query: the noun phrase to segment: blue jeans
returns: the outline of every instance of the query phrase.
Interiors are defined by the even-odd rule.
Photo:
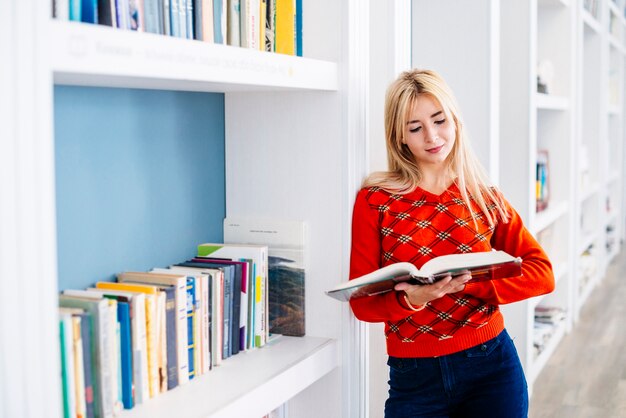
[[[526,381],[516,349],[508,333],[504,330],[496,337],[484,343],[460,352],[434,358],[405,358],[389,357],[388,364],[390,369],[389,396],[385,404],[385,418],[447,417],[516,418],[526,418],[528,413],[528,393]]]

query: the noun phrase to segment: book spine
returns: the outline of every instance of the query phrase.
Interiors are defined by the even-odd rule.
[[[72,340],[71,335],[72,331],[71,322],[71,316],[68,314],[61,314],[59,321],[59,329],[61,360],[61,365],[63,408],[64,418],[76,417],[75,402],[74,373],[74,366],[72,352]]]
[[[195,357],[194,346],[194,312],[195,290],[195,281],[193,277],[188,277],[187,282],[187,333],[188,369],[189,380],[195,378],[195,366],[194,361]]]
[[[186,0],[186,11],[185,15],[186,21],[186,35],[187,39],[193,39],[194,37],[194,26],[193,17],[194,15],[193,0]]]
[[[75,399],[76,416],[81,417],[86,417],[85,385],[83,361],[82,339],[81,328],[82,319],[80,315],[73,314],[71,318],[72,322],[72,347],[74,356],[73,359],[74,363]]]
[[[202,287],[202,319],[203,317],[202,326],[202,336],[203,346],[202,357],[203,371],[206,372],[211,369],[210,354],[211,351],[210,344],[210,276],[206,275],[201,275]]]
[[[132,353],[131,334],[130,307],[128,303],[118,301],[117,306],[117,310],[120,333],[120,347],[121,359],[122,381],[122,402],[125,409],[131,409],[134,407],[133,390],[133,376]]]
[[[166,298],[165,312],[166,328],[167,363],[167,389],[170,390],[178,386],[179,367],[178,362],[178,350],[176,326],[177,321],[176,300],[176,291],[171,296]]]
[[[98,24],[98,7],[97,0],[82,0],[81,15],[81,21],[87,23]]]
[[[225,273],[224,282],[223,309],[222,352],[222,358],[225,359],[229,357],[231,353],[230,348],[231,344],[230,337],[231,333],[232,305],[232,294],[233,284],[232,269],[230,269]]]
[[[163,0],[162,7],[162,16],[163,34],[167,36],[173,36],[171,25],[171,4],[172,0]]]
[[[295,51],[297,56],[303,56],[303,49],[302,28],[303,24],[302,13],[302,0],[296,0],[295,11]]]
[[[242,265],[236,265],[234,270],[235,274],[232,281],[232,306],[231,329],[231,355],[238,354],[240,343],[240,326],[241,304],[241,284],[243,273]]]
[[[136,336],[136,344],[134,353],[134,357],[135,395],[135,403],[140,404],[149,399],[148,357],[147,315],[147,296],[143,294],[139,294],[135,296],[135,308],[133,314],[133,318],[134,336]]]
[[[276,0],[266,0],[266,16],[265,23],[266,27],[265,34],[265,50],[268,52],[274,52],[275,50],[275,5]]]
[[[241,46],[240,35],[240,0],[227,0],[228,9],[227,16],[227,41],[228,45],[240,47]]]
[[[94,406],[93,379],[93,373],[92,366],[93,362],[92,351],[92,339],[91,335],[92,321],[92,315],[86,312],[81,315],[81,336],[83,360],[83,371],[85,399],[85,416],[88,418],[94,418],[95,416]]]

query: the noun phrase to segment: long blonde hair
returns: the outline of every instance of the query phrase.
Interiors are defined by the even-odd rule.
[[[447,117],[451,117],[454,123],[456,135],[454,146],[446,161],[448,169],[453,176],[463,199],[475,221],[475,215],[471,201],[473,200],[485,217],[490,226],[495,226],[497,213],[502,221],[509,222],[503,199],[490,184],[484,169],[469,146],[456,100],[450,88],[441,76],[436,71],[415,69],[400,74],[387,90],[385,102],[385,133],[388,158],[388,171],[371,173],[364,181],[363,187],[379,187],[392,193],[405,194],[414,191],[423,178],[423,173],[409,148],[402,143],[411,107],[419,95],[429,95],[440,103]]]

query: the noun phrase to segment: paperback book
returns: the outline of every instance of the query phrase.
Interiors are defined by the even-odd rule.
[[[503,251],[481,252],[444,255],[428,261],[419,269],[411,263],[407,262],[394,263],[362,276],[341,284],[325,293],[330,296],[341,301],[348,301],[353,298],[376,295],[392,291],[397,283],[402,282],[426,285],[435,283],[448,275],[457,276],[470,272],[472,276],[471,281],[475,282],[514,277],[520,276],[522,272],[521,267],[522,259],[514,257]]]

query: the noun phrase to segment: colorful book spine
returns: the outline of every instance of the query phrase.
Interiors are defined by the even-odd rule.
[[[187,321],[188,325],[187,329],[188,337],[188,363],[189,379],[193,379],[195,376],[195,366],[194,362],[195,358],[194,335],[194,314],[195,292],[195,280],[192,276],[187,279]]]
[[[276,0],[276,43],[275,52],[290,55],[295,55],[295,0]]]

